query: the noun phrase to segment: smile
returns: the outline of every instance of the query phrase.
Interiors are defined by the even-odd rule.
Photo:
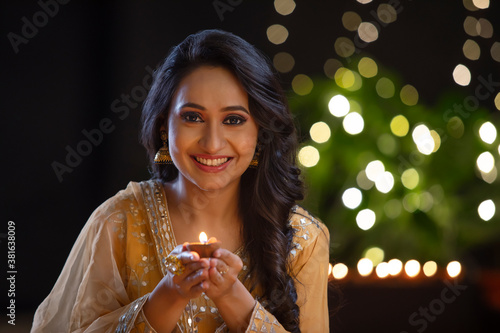
[[[221,165],[227,162],[230,158],[227,157],[223,158],[211,159],[207,159],[195,156],[196,161],[201,164],[207,166],[216,167]]]

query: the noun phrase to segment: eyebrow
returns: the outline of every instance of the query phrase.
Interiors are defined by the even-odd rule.
[[[248,114],[250,114],[248,110],[244,107],[239,105],[235,105],[233,106],[229,106],[222,108],[221,112],[222,111],[224,112],[237,111],[242,111]],[[198,104],[190,102],[188,102],[181,105],[180,109],[187,107],[189,107],[201,110],[202,111],[206,111],[206,108]]]

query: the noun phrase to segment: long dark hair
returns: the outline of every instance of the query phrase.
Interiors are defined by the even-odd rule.
[[[296,303],[297,295],[288,260],[289,254],[293,246],[293,229],[289,224],[291,210],[297,201],[303,199],[303,184],[299,177],[301,171],[297,167],[295,158],[297,143],[295,126],[283,91],[269,60],[253,46],[239,37],[221,30],[206,30],[189,36],[181,43],[172,49],[169,55],[155,73],[153,85],[144,103],[142,119],[142,141],[152,161],[155,154],[161,146],[159,131],[161,126],[165,124],[173,95],[182,78],[195,69],[203,65],[220,66],[230,70],[239,80],[248,94],[250,112],[259,127],[258,146],[259,152],[259,166],[255,169],[248,169],[241,177],[239,209],[243,220],[243,236],[246,252],[250,257],[250,267],[249,276],[253,282],[253,290],[257,285],[263,290],[262,302],[289,332],[299,332],[299,309]],[[176,178],[179,172],[174,165],[156,165],[152,163],[153,177],[167,182]]]

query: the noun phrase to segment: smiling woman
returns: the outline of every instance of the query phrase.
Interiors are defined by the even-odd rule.
[[[296,163],[296,133],[286,99],[268,59],[252,46],[237,36],[217,30],[208,30],[190,36],[174,48],[157,71],[143,110],[142,141],[151,159],[153,176],[151,180],[138,183],[134,182],[99,207],[92,215],[80,235],[54,288],[36,312],[32,332],[277,332],[328,332],[327,288],[329,253],[329,232],[322,223],[296,204],[303,196],[303,186]],[[212,236],[206,245],[218,244],[210,259],[190,249],[201,230]]]

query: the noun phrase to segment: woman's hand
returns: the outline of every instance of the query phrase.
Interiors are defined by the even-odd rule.
[[[215,302],[222,297],[234,291],[233,290],[234,284],[239,282],[238,275],[243,266],[242,260],[236,255],[225,249],[219,249],[215,251],[210,259],[210,267],[208,271],[209,275],[208,284],[208,288],[205,293],[209,297]]]
[[[175,327],[186,305],[190,299],[200,296],[208,287],[209,271],[210,265],[208,259],[204,258],[200,258],[196,252],[187,251],[185,244],[177,246],[170,254],[177,257],[184,266],[184,271],[179,275],[175,275],[170,272],[165,275],[152,292],[144,306],[143,310],[145,315],[149,322],[157,332],[171,332]]]

